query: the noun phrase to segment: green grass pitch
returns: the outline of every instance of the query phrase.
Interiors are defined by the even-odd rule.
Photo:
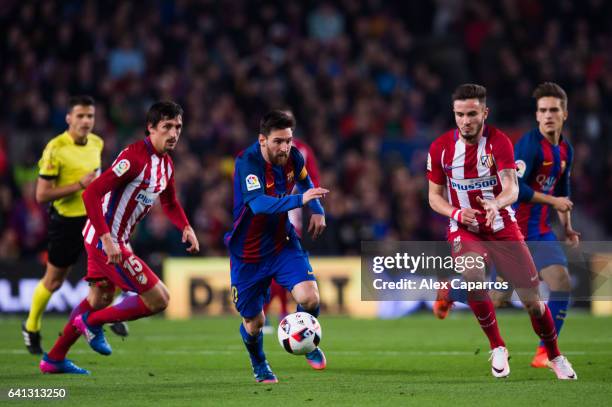
[[[286,354],[274,335],[266,335],[265,346],[269,362],[281,383],[274,385],[256,384],[252,377],[249,361],[238,334],[239,317],[207,318],[179,321],[152,318],[130,323],[131,335],[124,342],[108,331],[107,336],[115,350],[111,357],[95,355],[81,338],[69,356],[80,366],[92,371],[92,376],[42,375],[37,369],[38,358],[27,354],[22,344],[19,318],[0,318],[0,390],[0,404],[15,405],[39,404],[92,406],[97,405],[187,406],[196,405],[255,406],[424,405],[580,405],[608,405],[612,396],[612,318],[594,317],[585,313],[571,312],[561,336],[561,349],[568,356],[579,376],[576,382],[558,381],[550,370],[528,367],[537,342],[527,316],[517,310],[499,313],[500,328],[511,354],[511,376],[505,380],[491,377],[486,340],[472,315],[455,312],[445,321],[436,321],[430,313],[424,313],[397,320],[364,320],[322,316],[323,339],[321,345],[327,354],[328,368],[323,371],[313,371],[302,357]],[[68,399],[52,401],[7,401],[6,393],[9,388],[34,388],[67,388]],[[43,344],[48,349],[65,318],[46,317],[43,327]]]

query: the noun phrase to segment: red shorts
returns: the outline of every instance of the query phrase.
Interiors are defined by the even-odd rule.
[[[87,255],[87,271],[86,280],[90,281],[107,280],[125,291],[131,291],[140,294],[149,290],[155,286],[159,280],[157,276],[143,260],[138,257],[132,252],[126,248],[122,248],[122,260],[121,264],[106,264],[107,257],[103,250],[99,249],[92,245],[85,244]]]
[[[449,232],[448,239],[453,257],[457,257],[469,252],[475,253],[484,257],[490,266],[491,262],[495,267],[497,273],[516,288],[533,288],[539,286],[539,277],[531,255],[521,232],[516,223],[510,225],[495,233],[479,234],[460,228],[454,232]]]

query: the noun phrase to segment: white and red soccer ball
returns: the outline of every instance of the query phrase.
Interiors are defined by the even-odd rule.
[[[280,323],[278,329],[278,339],[281,346],[288,352],[295,355],[303,355],[312,352],[318,345],[322,337],[321,327],[317,319],[313,316],[305,312],[297,312],[287,315]]]

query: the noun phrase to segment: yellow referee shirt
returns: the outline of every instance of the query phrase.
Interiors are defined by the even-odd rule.
[[[63,186],[76,183],[87,173],[100,170],[101,164],[101,155],[103,147],[103,140],[98,136],[92,133],[88,134],[86,145],[77,145],[67,131],[49,141],[44,150],[39,163],[39,176],[46,179],[55,180],[55,186]],[[83,189],[52,202],[53,206],[61,216],[72,217],[86,216],[86,212],[82,198]]]

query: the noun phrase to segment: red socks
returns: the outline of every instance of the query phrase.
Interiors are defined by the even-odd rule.
[[[66,324],[62,333],[57,340],[53,347],[48,353],[48,357],[53,360],[60,361],[65,359],[67,353],[70,348],[79,338],[80,334],[72,325],[73,320],[77,316],[93,309],[85,298],[78,306],[74,308],[70,316],[68,323]]]
[[[127,297],[118,304],[90,313],[87,319],[87,325],[99,325],[121,321],[129,321],[141,318],[153,314],[146,306],[138,294]]]
[[[493,349],[500,346],[505,346],[503,339],[501,337],[496,319],[495,309],[492,302],[486,293],[480,296],[478,300],[468,299],[468,304],[477,318],[483,331],[484,331],[488,338],[490,343],[490,348]]]
[[[532,324],[534,331],[541,339],[546,349],[549,361],[560,355],[557,342],[557,334],[550,310],[546,304],[544,304],[545,310],[541,317],[537,317],[530,315]]]

